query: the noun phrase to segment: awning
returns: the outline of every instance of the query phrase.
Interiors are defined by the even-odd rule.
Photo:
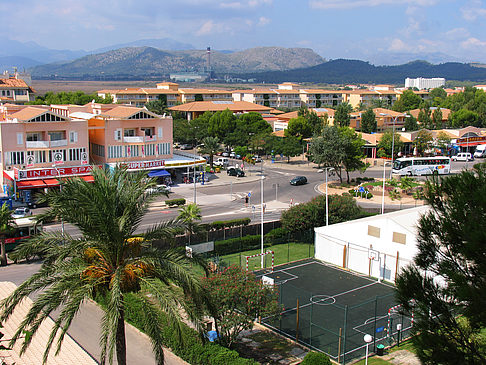
[[[171,176],[169,175],[171,174],[164,169],[162,170],[153,170],[149,172],[148,171],[148,176],[151,177],[156,177]]]
[[[90,175],[86,175],[88,176],[80,176],[80,178],[87,182],[94,182],[94,177]]]
[[[55,186],[59,186],[59,181],[56,179],[45,179],[43,180],[46,186],[49,187]]]
[[[465,142],[457,143],[458,146],[465,147],[470,147],[477,146],[483,144],[485,144],[485,141],[479,141],[475,142],[468,142],[470,143]]]
[[[42,188],[46,187],[46,185],[43,180],[27,180],[25,181],[17,181],[16,183],[17,189],[25,189]]]

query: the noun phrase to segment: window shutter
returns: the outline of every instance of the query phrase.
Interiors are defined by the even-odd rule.
[[[162,127],[158,127],[158,138],[163,138],[163,131]]]
[[[17,143],[18,145],[22,145],[23,143],[23,133],[17,133]]]

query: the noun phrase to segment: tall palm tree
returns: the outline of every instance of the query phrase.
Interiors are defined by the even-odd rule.
[[[213,163],[214,155],[221,150],[221,145],[217,137],[213,137],[209,136],[202,139],[202,143],[204,144],[203,148],[201,148],[200,152],[204,154],[209,154],[210,164],[211,171],[213,168]]]
[[[194,221],[198,221],[202,219],[201,213],[201,209],[195,203],[191,203],[184,207],[179,210],[179,214],[178,219],[182,221],[186,224],[189,235],[189,245],[190,241],[191,234],[195,233],[198,224]]]
[[[7,266],[6,246],[5,239],[5,235],[12,230],[15,226],[15,220],[12,216],[12,211],[5,202],[0,209],[0,233],[1,239],[0,246],[1,244],[0,251],[0,266]]]
[[[152,244],[155,239],[170,241],[174,230],[185,226],[178,221],[162,222],[152,227],[139,237],[132,237],[157,193],[148,193],[146,189],[155,185],[154,180],[146,180],[146,174],[134,174],[117,167],[113,171],[93,168],[94,183],[75,178],[62,182],[63,189],[49,191],[46,196],[50,207],[44,218],[58,216],[77,227],[82,233],[81,239],[57,232],[44,232],[21,245],[18,249],[28,255],[41,250],[44,260],[40,270],[22,284],[0,304],[0,322],[9,318],[17,305],[27,296],[37,291],[41,292],[9,343],[14,344],[26,329],[35,335],[41,323],[57,308],[60,313],[51,332],[44,355],[45,362],[58,332],[57,351],[59,350],[64,336],[84,300],[100,295],[105,296],[107,305],[101,323],[101,363],[112,362],[114,351],[119,365],[126,365],[126,349],[124,319],[127,293],[132,293],[143,310],[139,314],[143,317],[144,330],[150,338],[157,362],[163,364],[161,312],[165,312],[170,322],[180,329],[181,308],[197,325],[201,306],[200,300],[204,297],[198,277],[190,268],[194,260],[185,256],[183,248],[178,248],[168,243],[166,249],[156,249]],[[28,347],[32,336],[26,336],[22,344],[22,353]],[[189,298],[196,301],[196,306],[185,300]]]

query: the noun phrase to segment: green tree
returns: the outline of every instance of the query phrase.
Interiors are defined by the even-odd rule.
[[[213,169],[214,157],[214,155],[218,152],[222,150],[221,145],[217,137],[208,137],[210,136],[203,138],[201,142],[202,142],[203,146],[200,150],[201,153],[205,154],[209,154],[209,158],[210,168]]]
[[[394,157],[401,151],[403,147],[403,143],[400,139],[400,135],[397,133],[393,134],[392,130],[388,130],[383,133],[377,146],[379,150],[382,149],[387,157],[391,157],[392,151],[392,146],[394,150],[393,152]],[[393,139],[395,140],[393,145]]]
[[[415,131],[419,129],[418,122],[417,124],[417,119],[411,115],[408,116],[410,117],[405,118],[405,122],[404,127],[406,131]]]
[[[5,202],[0,209],[0,240],[1,238],[0,247],[0,266],[6,266],[7,264],[6,246],[5,241],[5,236],[14,229],[16,225],[15,220],[12,216],[13,212]]]
[[[377,128],[377,124],[376,117],[372,108],[369,108],[362,114],[361,119],[361,131],[365,133],[371,133],[376,132]]]
[[[342,182],[342,172],[343,162],[346,158],[345,143],[340,135],[339,129],[334,126],[329,126],[324,128],[321,136],[313,138],[309,150],[309,160],[319,165],[317,166],[333,167],[341,182]]]
[[[419,108],[422,102],[422,99],[411,90],[404,90],[402,94],[399,99],[395,102],[393,106],[393,110],[399,112],[403,112]]]
[[[148,188],[155,186],[155,181],[147,179],[145,173],[133,173],[117,166],[114,170],[93,169],[94,183],[89,183],[77,178],[62,180],[62,190],[50,190],[45,196],[51,208],[40,219],[57,216],[78,228],[82,236],[78,238],[58,232],[44,232],[19,245],[17,249],[27,255],[41,251],[44,259],[39,271],[24,282],[8,297],[0,305],[1,312],[0,321],[6,321],[24,298],[34,293],[39,293],[33,304],[10,341],[11,345],[23,338],[22,353],[28,347],[40,324],[55,311],[59,313],[52,329],[44,354],[44,363],[54,342],[58,351],[63,339],[82,303],[99,295],[105,297],[107,305],[100,326],[101,363],[112,362],[115,351],[118,365],[126,364],[125,315],[125,295],[131,293],[140,306],[144,332],[149,336],[157,363],[162,364],[164,360],[162,326],[173,325],[179,337],[181,333],[180,320],[183,310],[197,324],[205,294],[197,275],[191,268],[191,264],[198,260],[186,258],[184,248],[171,248],[170,243],[174,235],[174,230],[182,225],[176,222],[165,222],[157,224],[145,232],[142,237],[132,237],[158,193],[147,193]],[[155,248],[151,243],[156,239],[162,239],[165,244],[165,249]],[[169,324],[158,321],[163,310],[169,318]],[[26,329],[34,335],[26,337],[22,335]]]
[[[427,181],[424,195],[431,209],[421,217],[418,223],[417,247],[418,251],[411,265],[402,270],[397,277],[397,299],[405,310],[414,314],[414,321],[412,341],[418,356],[424,364],[486,364],[486,348],[483,331],[486,324],[486,284],[485,279],[486,268],[485,255],[486,230],[478,229],[478,222],[484,222],[486,207],[486,175],[485,164],[475,165],[475,171],[464,171],[459,174]]]
[[[422,155],[423,153],[431,148],[433,144],[433,137],[431,132],[425,129],[420,129],[422,130],[419,130],[413,142],[414,147],[417,148],[419,154]]]
[[[343,144],[345,153],[345,157],[342,164],[346,172],[347,178],[347,184],[350,180],[349,172],[360,170],[360,171],[364,172],[369,165],[366,164],[362,161],[365,157],[363,152],[363,148],[366,142],[362,139],[360,134],[356,133],[354,129],[347,127],[339,127],[340,136],[343,140]]]
[[[350,104],[346,102],[339,104],[337,108],[336,109],[334,117],[335,124],[336,124],[341,127],[346,126],[346,127],[350,125],[350,113],[352,112],[352,108]]]
[[[201,208],[197,206],[194,202],[179,209],[178,219],[185,223],[189,237],[189,245],[190,243],[190,239],[191,235],[197,232],[198,225],[197,221],[199,221],[202,219],[201,212]]]
[[[97,103],[109,104],[113,103],[113,98],[109,95],[105,98],[99,97],[96,93],[90,94],[86,94],[80,91],[66,92],[63,92],[56,93],[52,92],[48,92],[43,96],[36,96],[35,100],[27,104],[34,105],[40,105],[63,104],[70,104],[83,105],[89,103],[94,100]]]
[[[447,92],[442,88],[435,88],[430,91],[429,96],[432,101],[432,105],[434,106],[438,106],[442,104],[446,98],[447,96]]]
[[[437,107],[434,111],[432,115],[432,125],[433,129],[442,129],[443,127],[443,123],[442,121],[443,115],[440,107]]]
[[[224,140],[228,131],[233,131],[236,127],[236,122],[237,118],[228,108],[223,111],[217,112],[212,115],[209,120],[208,129],[208,133],[210,136],[217,137],[221,140],[225,141]]]
[[[274,153],[283,155],[287,157],[289,164],[291,158],[302,154],[303,150],[301,141],[299,138],[292,136],[283,138],[279,138],[274,150]]]
[[[437,147],[441,149],[443,151],[445,151],[449,145],[451,141],[451,139],[445,132],[441,131],[437,134],[436,139],[436,143]]]
[[[430,108],[428,104],[425,104],[422,109],[420,109],[417,120],[422,128],[433,129],[431,114]]]
[[[312,137],[313,130],[312,126],[308,122],[306,118],[299,116],[300,117],[290,119],[288,123],[288,127],[284,132],[286,136],[290,136],[299,137],[300,139]]]
[[[461,109],[457,111],[450,114],[449,119],[449,123],[452,128],[462,128],[468,126],[481,126],[482,122],[479,120],[479,116],[476,112],[469,110],[465,109]]]
[[[159,115],[164,115],[162,114],[168,113],[167,104],[167,96],[165,95],[160,95],[158,99],[157,100],[153,100],[146,103],[145,106],[148,110]]]
[[[242,331],[251,329],[254,325],[255,318],[274,315],[280,312],[278,301],[278,295],[274,287],[263,284],[261,280],[256,280],[253,274],[247,272],[239,266],[230,266],[222,272],[214,274],[208,277],[203,279],[203,286],[208,292],[211,299],[211,304],[209,308],[209,313],[214,319],[218,336],[219,342],[225,346],[230,347],[236,342],[238,336]]]

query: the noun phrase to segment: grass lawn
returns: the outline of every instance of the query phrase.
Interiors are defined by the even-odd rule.
[[[368,358],[368,365],[377,365],[388,364],[392,364],[391,362],[384,360],[380,358],[375,357],[372,357]],[[358,362],[353,364],[354,365],[363,365],[365,364],[365,360],[362,360]]]
[[[401,342],[399,347],[395,345],[396,346],[394,346],[388,350],[391,353],[400,350],[406,350],[410,352],[415,353],[415,350],[411,341],[412,340],[407,340],[403,342]]]
[[[287,244],[281,244],[265,247],[264,251],[274,251],[275,257],[274,265],[276,266],[281,264],[306,258],[313,257],[314,253],[314,244],[298,243],[291,243]],[[245,256],[250,256],[261,252],[261,249],[255,249],[238,253],[221,256],[220,259],[230,265],[239,265],[245,268],[246,262]],[[249,269],[252,270],[260,269],[261,261],[261,257],[257,257],[249,259]],[[264,265],[267,269],[271,267],[271,255],[264,255]]]

